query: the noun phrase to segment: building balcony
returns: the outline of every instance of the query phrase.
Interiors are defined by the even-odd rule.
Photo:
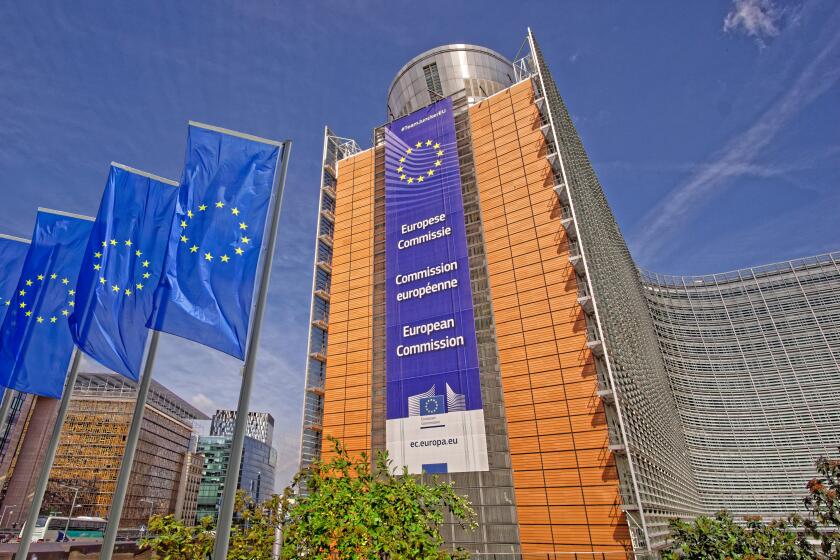
[[[558,172],[561,170],[560,163],[560,157],[558,151],[553,151],[549,153],[546,156],[554,171]]]
[[[319,386],[310,386],[306,388],[306,391],[319,396],[322,397],[325,395],[325,391],[323,387]]]
[[[570,252],[569,261],[575,270],[579,275],[584,276],[586,271],[584,265],[583,258],[580,253]]]
[[[606,402],[610,403],[614,402],[615,398],[614,391],[610,388],[600,388],[595,392],[600,398]]]
[[[563,206],[561,214],[561,223],[565,230],[569,239],[577,239],[577,232],[573,217],[570,208],[567,206]]]
[[[318,236],[318,240],[326,246],[331,248],[333,245],[333,240],[331,235],[325,233]]]
[[[551,126],[549,122],[546,122],[540,126],[540,130],[546,140],[547,141],[552,140],[552,133]]]
[[[546,99],[544,95],[540,95],[534,99],[534,103],[539,110],[541,114],[545,116],[547,121],[546,107],[547,109]]]
[[[327,261],[323,260],[319,260],[316,264],[317,267],[329,274],[331,274],[331,263]]]
[[[320,362],[326,362],[327,359],[325,349],[321,349],[323,350],[312,352],[310,352],[309,357]]]
[[[314,319],[311,323],[314,327],[318,328],[324,331],[328,331],[328,326],[327,317],[320,317]]]
[[[321,432],[323,431],[323,427],[321,424],[315,423],[309,423],[304,425],[304,429],[317,432]]]
[[[626,446],[622,443],[610,443],[608,447],[612,451],[616,453],[622,453],[622,454],[626,453]]]
[[[334,178],[337,178],[337,170],[336,170],[334,162],[329,161],[325,161],[324,164],[324,170],[328,173]]]
[[[323,208],[321,211],[321,216],[322,216],[329,221],[333,223],[335,222],[335,216],[332,210],[331,210],[327,208]]]
[[[313,292],[313,295],[321,299],[326,302],[330,302],[330,296],[328,292],[326,290],[322,289],[318,289]]]
[[[593,298],[587,294],[578,297],[577,299],[578,303],[588,315],[592,315],[594,311],[594,307]]]
[[[604,355],[603,345],[600,336],[596,327],[589,327],[587,334],[587,341],[586,345],[592,351],[595,356],[600,357]]]
[[[567,185],[563,182],[561,182],[556,184],[553,188],[555,192],[560,200],[561,205],[565,206],[569,206],[569,198]]]
[[[322,191],[324,195],[334,200],[336,199],[336,190],[334,186],[328,185],[325,184],[322,188]]]

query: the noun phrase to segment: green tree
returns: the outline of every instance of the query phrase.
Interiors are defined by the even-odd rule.
[[[152,549],[156,558],[163,560],[194,560],[207,558],[213,550],[214,540],[213,519],[208,517],[203,519],[200,524],[194,527],[188,527],[171,515],[162,516],[154,515],[149,519],[147,536],[138,541],[141,547],[148,547]]]
[[[818,460],[816,464],[817,471],[820,476],[809,481],[807,487],[809,493],[804,501],[811,517],[805,523],[808,533],[812,538],[820,540],[822,553],[830,558],[840,559],[840,461],[823,457]]]
[[[284,526],[283,558],[305,558],[309,560],[322,560],[338,558],[345,560],[447,560],[468,558],[466,551],[445,549],[440,527],[447,512],[465,528],[475,528],[475,514],[466,497],[457,494],[451,484],[439,482],[436,476],[428,486],[404,469],[401,475],[394,475],[386,452],[377,453],[374,469],[365,453],[357,459],[351,458],[340,443],[333,439],[336,455],[328,462],[317,462],[297,475],[291,487],[287,489],[282,499]]]
[[[727,512],[721,511],[713,517],[701,516],[690,522],[677,519],[670,521],[673,544],[673,548],[662,556],[666,560],[686,559],[691,560],[730,559],[735,560],[757,560],[761,559],[786,560],[803,560],[817,557],[802,533],[795,530],[802,525],[801,520],[793,518],[787,521],[778,521],[766,524],[757,517],[746,518],[746,526],[737,524]]]
[[[235,504],[235,523],[232,527],[227,558],[229,560],[271,560],[275,536],[275,528],[279,527],[279,514],[280,496],[275,495],[261,504],[256,504],[250,496],[241,490],[237,492]],[[149,521],[147,536],[139,542],[140,547],[150,547],[158,560],[197,560],[209,558],[213,550],[215,539],[215,529],[212,517],[203,518],[197,527],[188,527],[171,515],[165,516],[152,516]]]

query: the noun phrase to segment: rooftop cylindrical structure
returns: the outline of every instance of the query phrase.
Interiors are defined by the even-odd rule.
[[[507,58],[492,50],[484,47],[466,44],[448,44],[431,49],[415,57],[402,67],[389,87],[388,96],[388,119],[395,119],[440,99],[464,90],[469,105],[479,101],[511,86],[514,81],[513,65]]]

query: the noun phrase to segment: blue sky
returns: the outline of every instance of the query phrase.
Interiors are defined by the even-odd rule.
[[[221,1],[163,2],[4,2],[0,12],[0,232],[29,237],[37,205],[94,216],[111,160],[175,179],[180,177],[189,118],[267,137],[294,140],[252,409],[269,411],[275,416],[280,483],[289,479],[297,463],[313,245],[323,125],[368,147],[372,128],[384,122],[386,89],[397,70],[414,55],[440,44],[458,42],[481,44],[513,57],[531,25],[567,103],[634,256],[642,267],[662,273],[712,273],[840,249],[840,88],[840,5],[833,1],[721,0],[702,2],[337,2]],[[207,412],[236,405],[239,363],[215,351],[164,335],[154,377]]]

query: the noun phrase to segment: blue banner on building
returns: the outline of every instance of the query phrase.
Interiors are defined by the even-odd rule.
[[[393,122],[386,128],[386,211],[387,423],[386,428],[387,448],[396,468],[407,467],[410,473],[483,471],[488,469],[485,433],[459,164],[451,99],[446,99]]]

